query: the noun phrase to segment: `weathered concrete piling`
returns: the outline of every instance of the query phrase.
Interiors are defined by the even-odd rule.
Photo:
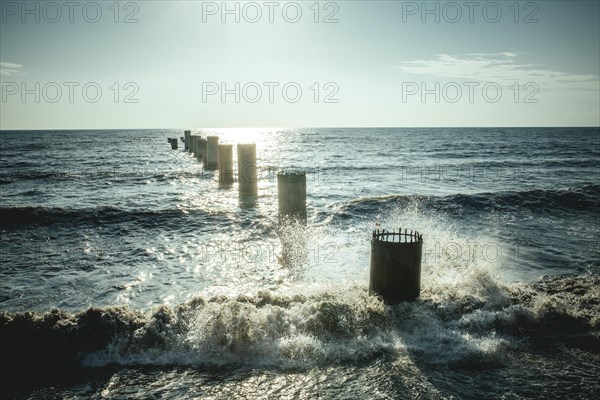
[[[205,166],[207,162],[207,158],[206,153],[207,155],[207,140],[201,137],[200,142],[201,162],[202,162],[204,166]]]
[[[252,202],[258,195],[257,175],[256,154],[256,144],[237,144],[237,151],[238,173],[239,196],[241,200]]]
[[[196,159],[201,160],[202,156],[201,149],[201,140],[202,140],[201,136],[196,136],[196,138],[194,142],[194,155]]]
[[[206,159],[205,168],[210,169],[216,169],[218,164],[218,142],[219,138],[216,136],[207,136],[207,146]]]
[[[189,146],[188,150],[193,156],[194,154],[194,146],[196,138],[196,136],[192,135],[190,135],[189,140]]]
[[[371,242],[370,275],[369,291],[382,297],[387,304],[394,304],[404,301],[415,300],[420,294],[421,261],[423,240],[422,235],[417,232],[399,229],[398,231],[377,230],[373,231]]]
[[[200,148],[199,144],[201,139],[201,137],[196,135],[191,135],[190,138],[190,151],[192,155],[196,158],[200,158]]]
[[[219,180],[219,184],[223,186],[228,186],[232,185],[234,181],[233,160],[233,145],[219,144],[218,147],[218,160]]]
[[[185,150],[188,150],[188,152],[191,152],[190,140],[191,132],[190,130],[186,130],[185,129],[184,134]]]
[[[307,216],[306,207],[306,175],[303,170],[302,172],[279,172],[277,176],[278,188],[279,221],[292,220],[298,222],[306,223]]]

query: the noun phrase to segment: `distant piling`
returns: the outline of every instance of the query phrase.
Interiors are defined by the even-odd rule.
[[[216,136],[207,136],[207,156],[205,166],[208,169],[216,169],[218,161],[218,144],[219,138]]]
[[[201,140],[202,140],[201,136],[196,136],[196,138],[194,144],[194,155],[197,160],[201,160]]]
[[[200,137],[196,135],[192,135],[191,138],[191,152],[193,157],[197,158],[198,152],[199,152],[198,148],[198,144],[200,139]]]
[[[173,150],[177,150],[178,148],[178,139],[176,138],[168,138],[168,142],[170,143]]]
[[[238,177],[239,195],[240,200],[251,202],[255,200],[258,194],[256,155],[256,144],[237,144]]]
[[[373,232],[371,242],[370,275],[369,291],[382,297],[387,304],[396,304],[402,301],[408,301],[415,300],[420,294],[421,261],[423,240],[421,234],[406,229],[403,233],[401,228],[397,231],[377,230]]]
[[[223,186],[228,186],[232,185],[234,181],[233,160],[233,145],[219,144],[218,147],[218,160],[219,180],[219,184]]]
[[[301,172],[279,172],[277,176],[278,188],[278,197],[279,221],[292,220],[297,222],[306,223],[307,216],[306,207],[306,175],[304,171]]]
[[[191,152],[190,140],[191,132],[190,130],[185,130],[184,132],[184,136],[185,150],[188,150],[186,151]]]
[[[200,141],[200,145],[201,161],[204,166],[206,165],[207,161],[207,140],[203,138],[201,138]]]
[[[189,148],[188,150],[191,154],[192,156],[194,153],[194,144],[196,136],[192,135],[190,135],[189,138]]]

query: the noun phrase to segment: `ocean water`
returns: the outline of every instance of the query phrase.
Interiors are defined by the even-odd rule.
[[[197,129],[193,134],[220,136],[220,143],[257,143],[259,197],[254,207],[238,201],[237,185],[220,187],[216,171],[208,171],[182,147],[172,151],[166,138],[183,136],[183,130],[30,131],[0,132],[0,307],[2,396],[22,398],[317,398],[379,399],[446,398],[594,398],[600,386],[600,128],[557,128],[341,129]],[[370,239],[373,228],[416,228],[424,238],[421,295],[418,301],[391,306],[368,294]],[[277,226],[277,170],[294,168],[307,171],[307,226]]]

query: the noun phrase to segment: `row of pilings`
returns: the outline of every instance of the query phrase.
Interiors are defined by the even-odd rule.
[[[201,162],[204,168],[208,170],[218,170],[218,179],[220,187],[230,187],[235,181],[235,174],[233,158],[234,144],[219,144],[219,136],[207,136],[193,135],[190,130],[185,130],[182,139],[185,145],[185,149]],[[306,175],[304,171],[279,171],[277,175],[278,201],[278,212],[280,221],[287,220],[305,224],[307,217],[306,206]],[[249,205],[258,197],[258,189],[257,158],[256,144],[236,144],[237,156],[237,170],[239,197]]]
[[[381,297],[389,304],[416,299],[420,294],[421,259],[423,240],[421,233],[400,229],[396,230],[373,230],[371,241],[371,251],[369,291]],[[295,225],[305,226],[307,221],[306,200],[306,173],[302,171],[280,171],[277,175],[278,213],[280,226],[279,234],[282,245],[282,260],[285,265],[299,253],[306,253],[306,238],[294,234],[282,227]],[[223,187],[231,186],[235,182],[232,144],[219,144],[219,136],[208,136],[204,138],[199,135],[192,135],[191,130],[185,130],[182,139],[185,149],[201,162],[204,168],[210,170],[219,170],[219,184]],[[256,144],[237,144],[237,157],[239,198],[249,204],[255,204],[258,196],[256,153]],[[177,149],[177,139],[170,139],[172,149]]]

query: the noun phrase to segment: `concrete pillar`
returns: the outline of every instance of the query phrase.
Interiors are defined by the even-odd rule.
[[[238,173],[239,196],[240,200],[245,200],[251,202],[256,199],[258,194],[257,183],[256,147],[256,144],[237,144],[237,151]]]
[[[188,150],[193,156],[194,150],[194,144],[196,136],[192,135],[190,135],[189,138],[189,146]]]
[[[171,146],[173,150],[177,150],[178,148],[178,139],[176,138],[173,138],[169,139]]]
[[[190,141],[191,131],[189,130],[185,130],[184,132],[185,150],[188,150],[186,151],[191,152]]]
[[[192,156],[197,157],[198,151],[198,145],[200,138],[200,137],[196,135],[192,135],[191,138],[191,150]]]
[[[200,136],[196,136],[196,138],[194,144],[194,156],[197,158],[195,159],[201,160],[201,140],[202,140]]]
[[[206,169],[216,169],[218,165],[218,136],[207,136],[207,157],[205,165]]]
[[[306,176],[305,172],[279,172],[277,176],[278,188],[278,196],[279,218],[280,222],[287,220],[292,220],[305,223],[307,218],[306,205]]]
[[[234,181],[233,158],[233,145],[228,145],[218,144],[218,160],[219,180],[219,184],[224,186],[228,186],[232,185]]]
[[[423,240],[421,235],[417,232],[405,230],[403,234],[400,228],[398,232],[382,230],[373,231],[371,243],[370,274],[369,291],[382,297],[387,304],[394,304],[404,301],[415,300],[420,294],[420,284],[422,249]]]
[[[202,138],[200,140],[200,144],[201,160],[204,166],[206,166],[207,160],[207,155],[206,157],[207,151],[207,140]]]

